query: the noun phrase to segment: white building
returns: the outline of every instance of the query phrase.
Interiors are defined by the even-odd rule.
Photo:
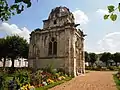
[[[14,61],[14,67],[28,67],[28,63],[27,59],[23,59],[21,58]],[[12,63],[11,60],[6,60],[5,67],[11,67]],[[3,61],[0,61],[0,67],[3,67]]]

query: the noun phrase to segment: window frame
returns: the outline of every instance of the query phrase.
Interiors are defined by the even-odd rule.
[[[56,56],[57,54],[57,43],[56,38],[52,37],[49,42],[48,49],[48,55],[51,56]],[[50,45],[50,43],[51,43],[51,44]]]

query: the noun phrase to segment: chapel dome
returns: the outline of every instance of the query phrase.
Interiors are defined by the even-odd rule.
[[[68,15],[72,14],[71,13],[67,7],[65,7],[59,6],[61,7],[57,7],[51,10],[51,12],[49,16],[49,19],[55,18],[56,16],[56,18]]]

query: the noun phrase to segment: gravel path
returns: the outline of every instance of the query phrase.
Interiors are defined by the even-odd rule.
[[[112,72],[106,71],[107,72],[101,71],[102,72],[98,71],[93,71],[89,73],[88,73],[83,76],[79,76],[75,78],[74,78],[71,80],[55,87],[54,87],[49,90],[117,90],[117,89],[114,82],[113,77],[113,75],[112,74],[116,72]]]

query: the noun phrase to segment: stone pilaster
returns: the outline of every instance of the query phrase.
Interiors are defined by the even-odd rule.
[[[71,62],[72,62],[72,65],[74,76],[76,76],[76,71],[77,73],[76,68],[77,70],[77,66],[76,61],[77,63],[76,58],[76,53],[75,40],[76,42],[75,34],[75,30],[73,31],[72,40],[73,40],[72,43],[73,47],[73,51],[72,55],[73,55]]]
[[[84,45],[84,38],[82,38],[82,73],[85,74],[85,58]]]

